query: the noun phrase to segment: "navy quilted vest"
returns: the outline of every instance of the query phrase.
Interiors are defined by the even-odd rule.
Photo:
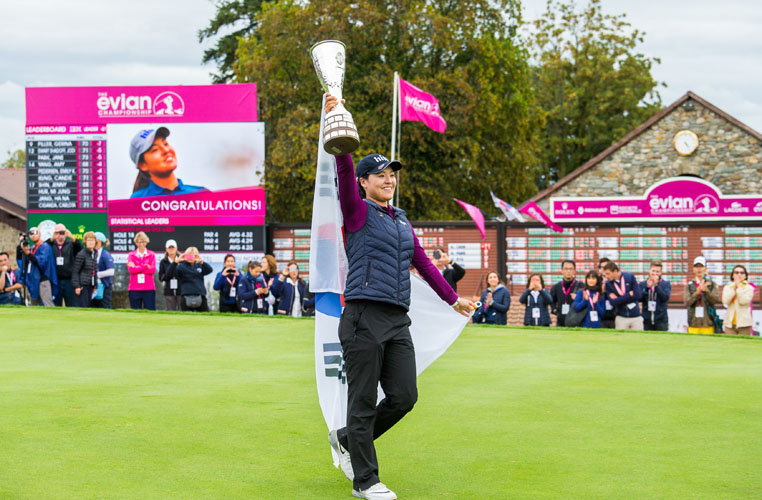
[[[368,206],[365,224],[359,229],[346,234],[346,248],[349,264],[349,268],[344,295],[346,300],[370,300],[394,304],[409,309],[410,299],[410,275],[409,271],[414,251],[414,236],[404,211],[394,207],[395,218],[391,217],[385,208],[378,205],[372,201],[365,199]]]

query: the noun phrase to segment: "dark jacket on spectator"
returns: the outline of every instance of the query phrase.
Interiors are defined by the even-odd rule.
[[[483,291],[480,300],[482,304],[474,313],[472,317],[473,323],[479,323],[507,325],[507,312],[510,307],[510,293],[506,287],[501,284],[492,292],[492,305],[486,303],[486,297],[491,290],[488,288]]]
[[[615,310],[617,316],[628,317],[628,318],[640,316],[641,314],[638,304],[642,298],[641,289],[639,284],[632,273],[622,271],[620,278],[617,284],[624,287],[624,295],[620,296],[620,292],[615,288],[615,282],[611,281],[606,281],[605,292],[606,297],[613,293],[618,297],[615,299],[609,299]],[[633,295],[628,294],[632,291]]]
[[[51,248],[56,266],[56,271],[58,279],[68,280],[72,278],[72,271],[75,258],[84,248],[78,239],[73,242],[67,239],[59,250],[58,242],[48,240],[46,242]],[[64,257],[63,265],[57,265],[57,259],[60,255]]]
[[[160,281],[164,283],[164,296],[180,296],[179,287],[179,282],[174,290],[171,287],[171,280],[177,279],[174,273],[168,273],[172,263],[166,256],[160,262],[159,272],[158,276]]]
[[[444,278],[452,288],[457,293],[457,282],[463,278],[466,272],[464,268],[457,263],[453,261],[443,272],[443,276]]]
[[[647,280],[643,280],[640,284],[642,296],[642,315],[645,320],[651,321],[652,324],[665,322],[669,322],[668,311],[668,304],[671,294],[671,282],[661,279],[653,291],[647,285]],[[652,300],[656,302],[656,306],[655,311],[651,312],[648,309],[648,302]]]
[[[266,301],[266,294],[262,295],[258,295],[255,290],[267,287],[264,275],[253,276],[247,271],[238,284],[238,294],[241,310],[244,313],[267,314],[269,305]]]
[[[585,317],[580,326],[584,328],[601,328],[601,322],[605,309],[605,301],[600,292],[598,292],[598,301],[594,303],[594,307],[591,308],[589,301],[584,298],[584,289],[581,289],[576,293],[573,306],[575,311],[579,312],[586,309],[587,311]],[[598,318],[596,321],[592,321],[590,314],[593,310],[597,312]]]
[[[533,325],[538,326],[550,326],[551,320],[548,308],[552,305],[552,298],[548,291],[544,289],[540,290],[536,301],[530,290],[526,289],[520,297],[519,302],[526,305],[524,317],[524,325],[527,326]],[[532,309],[536,307],[540,309],[540,318],[532,318]]]
[[[96,260],[97,251],[84,249],[75,256],[72,268],[71,283],[73,288],[95,287],[97,282],[97,277],[98,263]]]
[[[563,313],[563,305],[568,304],[570,312],[576,297],[577,291],[581,290],[584,286],[583,282],[575,279],[569,282],[562,280],[553,285],[550,291],[550,294],[553,300],[552,311],[553,314],[557,315],[557,326],[565,326],[565,322],[566,314]],[[564,293],[564,288],[565,288],[568,293]]]
[[[22,302],[21,297],[20,290],[16,290],[12,292],[2,292],[0,289],[0,304],[4,304],[21,305]],[[11,286],[19,283],[23,285],[24,284],[21,269],[17,268],[9,270],[6,274],[5,288],[9,288]]]
[[[282,281],[277,278],[273,281],[272,291],[275,297],[278,297],[278,308],[276,314],[280,314],[291,315],[295,298],[294,285],[288,282],[288,278]],[[305,300],[306,285],[303,280],[298,280],[297,284],[300,297],[301,307],[309,307],[314,306],[314,298]]]
[[[172,263],[167,272],[176,275],[178,280],[180,295],[199,295],[206,296],[206,288],[204,284],[204,276],[213,272],[213,268],[206,262],[202,264],[195,261],[192,265],[186,261],[178,263]]]
[[[214,290],[220,291],[220,303],[229,304],[237,304],[237,297],[231,297],[230,292],[231,288],[235,288],[237,295],[238,291],[238,287],[240,280],[240,276],[232,276],[233,282],[232,286],[228,280],[231,277],[223,275],[224,269],[218,273],[213,286]]]
[[[114,260],[110,253],[104,248],[102,248],[100,254],[98,262],[98,267],[97,269],[99,272],[114,268]],[[105,287],[111,287],[113,284],[113,276],[100,278],[102,283],[103,283]]]

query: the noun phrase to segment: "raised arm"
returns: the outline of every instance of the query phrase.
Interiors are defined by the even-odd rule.
[[[350,154],[335,156],[337,167],[339,199],[346,231],[351,232],[355,231],[361,228],[365,221],[368,207],[359,194],[356,181],[353,162]]]

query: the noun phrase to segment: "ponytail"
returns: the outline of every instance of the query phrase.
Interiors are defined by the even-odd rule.
[[[133,186],[133,193],[137,191],[148,187],[150,183],[150,175],[143,171],[139,171]]]

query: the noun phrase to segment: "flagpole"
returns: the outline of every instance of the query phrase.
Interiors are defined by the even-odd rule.
[[[397,136],[397,114],[399,105],[398,84],[398,74],[395,70],[393,78],[393,118],[392,127],[391,150],[391,159],[393,162],[396,158],[397,146],[396,142]],[[396,200],[395,205],[398,206],[399,200],[399,177],[400,171],[397,171],[397,177]]]

